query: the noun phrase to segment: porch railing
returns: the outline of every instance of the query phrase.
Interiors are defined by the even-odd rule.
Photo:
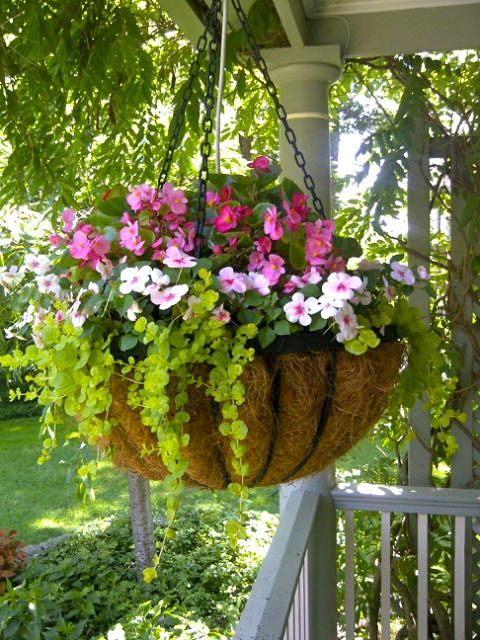
[[[466,640],[465,583],[465,546],[472,517],[480,518],[480,492],[467,489],[440,489],[421,487],[401,487],[365,484],[342,484],[335,487],[329,499],[312,490],[297,490],[290,495],[277,531],[235,633],[235,640],[332,640],[319,628],[313,632],[310,623],[308,586],[312,579],[321,579],[321,576],[309,576],[307,549],[315,519],[322,519],[322,509],[327,507],[324,500],[333,500],[336,509],[345,512],[345,618],[342,622],[343,636],[346,640],[355,639],[355,538],[354,511],[380,512],[381,604],[381,640],[391,639],[390,604],[391,595],[390,574],[390,525],[392,513],[415,514],[417,522],[418,566],[418,595],[417,636],[419,640],[427,640],[429,603],[428,580],[428,518],[432,515],[452,516],[453,520],[454,548],[454,640]]]

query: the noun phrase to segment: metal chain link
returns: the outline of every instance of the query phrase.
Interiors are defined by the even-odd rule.
[[[311,196],[314,209],[323,220],[327,218],[322,201],[317,195],[314,181],[312,177],[307,171],[306,166],[306,162],[304,154],[299,150],[295,133],[288,123],[286,111],[280,101],[276,87],[270,76],[267,65],[261,53],[253,33],[251,29],[246,15],[242,8],[239,0],[231,0],[247,38],[248,42],[253,52],[254,58],[257,65],[263,76],[266,86],[267,91],[274,103],[277,116],[284,128],[286,138],[293,149],[295,162],[302,172],[304,183]]]
[[[202,238],[206,215],[206,197],[209,173],[208,162],[212,151],[211,136],[213,129],[213,119],[212,114],[214,107],[214,99],[217,71],[217,65],[219,53],[219,42],[218,21],[221,4],[220,0],[213,0],[210,12],[208,16],[209,20],[207,29],[210,33],[210,38],[208,48],[208,60],[205,85],[206,89],[204,104],[205,109],[202,121],[202,131],[204,136],[200,147],[201,159],[201,165],[199,173],[198,195],[197,206],[197,238]],[[200,250],[199,244],[196,251]]]
[[[207,48],[210,18],[210,14],[215,14],[215,7],[212,5],[207,16],[207,24],[196,45],[196,54],[191,67],[188,81],[184,87],[179,107],[177,111],[175,120],[168,143],[167,150],[162,165],[157,184],[157,190],[162,189],[168,177],[175,152],[178,148],[180,139],[180,135],[185,121],[187,106],[191,99],[195,79],[199,76],[201,59]]]

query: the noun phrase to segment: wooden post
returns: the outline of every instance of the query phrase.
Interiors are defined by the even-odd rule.
[[[128,477],[131,522],[135,551],[138,582],[143,580],[143,570],[151,565],[155,550],[154,530],[151,505],[150,485],[148,480],[129,470]]]

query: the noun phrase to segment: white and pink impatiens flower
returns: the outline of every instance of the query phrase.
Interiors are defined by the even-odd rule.
[[[121,271],[120,276],[121,283],[119,289],[120,293],[124,295],[134,292],[143,293],[145,290],[152,271],[151,267],[147,265],[148,266],[136,267],[126,267]]]
[[[189,268],[195,266],[197,260],[193,257],[182,251],[178,246],[173,245],[167,248],[163,262],[167,266],[171,268]]]
[[[46,275],[40,275],[36,277],[36,281],[39,293],[54,295],[52,296],[57,297],[61,294],[61,289],[58,276],[54,274],[48,274]]]
[[[220,290],[225,293],[245,293],[247,286],[245,274],[234,271],[232,267],[224,267],[219,271],[218,278],[220,286]]]
[[[335,305],[335,302],[340,301],[346,301],[351,299],[355,295],[355,291],[361,289],[363,282],[358,276],[351,276],[344,272],[333,272],[328,277],[326,282],[322,286],[322,291],[334,306],[342,306],[340,305]]]
[[[188,285],[183,284],[165,288],[162,290],[156,290],[151,293],[150,296],[152,303],[159,307],[159,309],[164,310],[168,309],[177,304],[186,293],[188,293]]]
[[[358,325],[357,318],[351,305],[347,301],[341,310],[339,310],[335,316],[335,320],[339,327],[340,331],[336,336],[336,340],[341,343],[354,339],[358,333]]]
[[[227,323],[231,320],[231,316],[228,310],[224,309],[224,307],[222,303],[221,305],[215,308],[212,312],[212,316],[218,321],[223,323]]]
[[[412,270],[406,266],[394,261],[390,264],[391,270],[391,278],[396,281],[401,282],[407,285],[413,285],[415,282],[415,278],[414,274]]]
[[[48,257],[44,255],[37,255],[32,253],[25,255],[24,266],[27,270],[31,271],[37,275],[44,275],[48,273],[50,269],[51,265],[50,261]]]
[[[303,326],[307,326],[311,324],[312,320],[311,315],[317,313],[320,309],[318,300],[314,297],[310,297],[305,300],[304,296],[301,292],[293,293],[292,300],[284,305],[283,308],[287,320],[292,323],[298,323]]]

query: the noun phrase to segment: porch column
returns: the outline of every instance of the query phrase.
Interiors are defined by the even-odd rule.
[[[315,182],[317,193],[324,205],[326,213],[330,214],[331,196],[330,149],[329,132],[328,93],[330,84],[339,78],[342,66],[340,48],[336,45],[313,47],[273,49],[263,52],[273,79],[280,92],[280,98],[286,110],[289,123],[296,135],[298,146],[305,156],[307,170]],[[322,494],[319,510],[313,527],[305,561],[308,583],[308,640],[332,640],[337,637],[336,604],[336,522],[334,506],[330,496],[330,491],[335,482],[334,466],[325,471],[302,480],[280,486],[280,510],[283,518],[289,515],[283,511],[289,495],[294,490],[310,491]],[[295,162],[293,149],[286,139],[280,122],[280,157],[283,174],[293,180],[303,189],[304,185],[302,172]]]

